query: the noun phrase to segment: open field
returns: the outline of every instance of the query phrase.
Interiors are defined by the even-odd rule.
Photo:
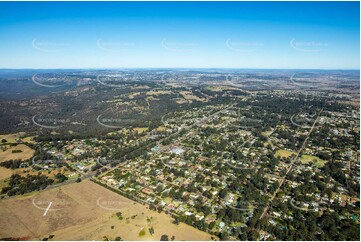
[[[27,176],[28,173],[30,175],[43,174],[54,179],[54,176],[58,173],[65,174],[63,175],[67,176],[75,172],[70,171],[66,168],[65,167],[61,167],[49,170],[37,170],[30,168],[32,167],[26,167],[28,168],[23,168],[13,169],[15,170],[8,169],[12,174],[17,174],[23,176]],[[8,168],[4,168],[6,169]]]
[[[310,164],[308,163],[313,162],[313,166],[314,165],[318,167],[320,167],[324,166],[324,165],[327,161],[321,159],[315,156],[309,155],[302,155],[300,161],[304,164]]]
[[[134,128],[133,129],[133,130],[139,132],[137,133],[142,133],[148,130],[148,128],[146,127],[136,127]]]
[[[160,126],[155,129],[158,131],[166,131],[167,129],[167,128],[163,126]]]
[[[4,167],[0,167],[0,180],[2,180],[8,178],[12,175],[12,170],[8,169]],[[1,185],[0,187],[1,189]]]
[[[33,143],[33,144],[37,142],[33,140],[35,139],[34,138],[38,136],[28,136],[21,139],[24,140],[22,141],[29,143]]]
[[[15,146],[14,146],[4,151],[0,151],[0,162],[1,162],[13,159],[13,160],[18,159],[24,160],[28,159],[32,157],[35,151],[26,145],[22,144],[20,144]],[[13,153],[13,151],[17,151],[20,150],[22,151],[19,153]]]
[[[185,99],[181,98],[177,98],[173,100],[176,100],[177,105],[178,104],[182,104],[187,103],[189,102]]]
[[[172,94],[172,91],[166,90],[153,90],[146,92],[146,95],[157,96],[159,95]]]
[[[18,197],[7,199],[0,201],[0,238],[17,237],[28,237],[33,240],[39,239],[40,240],[50,235],[54,235],[53,240],[103,240],[105,235],[108,239],[113,240],[116,236],[120,236],[124,240],[159,240],[162,234],[167,234],[170,238],[174,235],[176,240],[211,240],[211,235],[184,224],[176,225],[172,223],[173,219],[168,215],[151,211],[144,206],[117,194],[90,181],[84,181],[80,183],[71,184]],[[122,221],[115,216],[115,212],[122,212]],[[150,235],[148,229],[154,227],[154,234]],[[144,228],[145,235],[140,236],[139,233]],[[51,201],[51,207],[45,215],[45,212]]]
[[[8,142],[6,143],[16,143],[21,140],[24,142],[33,143],[35,143],[36,142],[32,139],[36,136],[30,136],[26,137],[26,132],[20,132],[16,133],[3,135],[0,135],[0,141],[4,139]]]
[[[196,96],[190,91],[181,91],[180,93],[183,97],[185,99],[189,101],[194,101],[192,100],[204,102],[206,100],[201,98],[197,96]]]
[[[0,140],[5,139],[9,143],[16,143],[19,138],[24,136],[27,133],[23,132],[19,132],[19,133],[8,134],[4,135],[0,135]]]
[[[276,157],[287,158],[294,154],[296,154],[296,152],[285,150],[277,150],[275,154]]]
[[[128,98],[133,99],[137,96],[138,96],[142,93],[138,92],[133,92],[135,93],[130,93],[128,96]]]
[[[324,165],[327,161],[321,159],[315,156],[305,154],[301,156],[300,161],[304,164],[308,164],[312,162],[313,162],[313,165],[317,166],[315,167],[320,167],[324,166]],[[284,150],[277,150],[275,156],[278,157],[282,157],[286,158],[291,156],[292,155],[296,155],[296,152],[292,151]]]
[[[133,90],[138,89],[150,89],[150,87],[146,85],[134,85],[136,86],[132,86],[129,88]]]
[[[205,89],[207,89],[214,92],[221,92],[225,90],[242,90],[239,88],[227,86],[223,86],[219,85],[220,86],[209,86]]]

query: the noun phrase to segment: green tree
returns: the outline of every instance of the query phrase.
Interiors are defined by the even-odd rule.
[[[168,235],[165,235],[165,234],[161,236],[160,241],[169,241],[169,239]]]

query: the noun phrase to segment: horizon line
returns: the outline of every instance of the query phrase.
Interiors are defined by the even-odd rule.
[[[250,68],[222,67],[70,67],[58,68],[54,67],[48,68],[30,68],[26,67],[22,68],[14,68],[0,67],[0,70],[85,70],[114,69],[119,69],[117,70],[126,69],[223,69],[244,70],[349,70],[360,71],[360,68],[306,68]]]

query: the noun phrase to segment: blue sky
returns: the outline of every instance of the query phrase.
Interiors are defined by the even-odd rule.
[[[360,45],[359,2],[0,2],[0,68],[136,68],[140,67],[151,68],[165,67],[196,68],[252,68],[321,69],[359,69]]]

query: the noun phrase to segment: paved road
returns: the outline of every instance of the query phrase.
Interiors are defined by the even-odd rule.
[[[217,115],[223,111],[227,110],[233,107],[237,103],[233,103],[233,104],[226,107],[225,108],[218,111],[206,117],[202,118],[194,123],[188,126],[183,126],[182,124],[181,129],[180,129],[176,132],[169,135],[170,136],[165,137],[155,143],[159,144],[164,140],[168,138],[179,134],[180,132],[185,130],[186,131],[192,128],[197,125],[201,124],[207,121],[212,117]]]
[[[233,104],[212,114],[197,121],[193,124],[185,127],[183,127],[183,129],[188,130],[196,125],[200,124],[206,121],[210,118],[218,114],[223,111],[227,110],[233,107],[237,103],[233,103]],[[64,182],[51,185],[48,186],[44,189],[42,190],[46,190],[70,184],[75,183],[77,179],[72,179]],[[80,177],[81,179],[82,180],[86,180],[85,179],[93,177],[96,173],[96,171],[93,172],[87,173],[88,174],[82,173]],[[181,129],[175,133],[173,133],[166,137],[154,142],[159,143],[165,139],[178,134],[181,132]],[[109,171],[117,168],[118,167],[123,165],[127,163],[125,162],[124,162],[116,166],[109,170]],[[11,198],[7,195],[2,198],[5,199]],[[152,145],[153,143],[150,144],[145,147],[148,147]]]
[[[271,198],[268,203],[268,204],[267,208],[266,206],[260,218],[261,219],[264,217],[268,210],[270,205],[280,190],[288,174],[292,169],[294,165],[294,164],[298,159],[302,152],[302,151],[304,148],[310,135],[313,131],[317,122],[318,122],[319,117],[323,110],[323,107],[319,113],[318,113],[317,117],[314,122],[307,136],[298,152],[296,156],[291,162],[285,174],[282,178],[277,189],[276,190],[273,194]]]
[[[157,141],[152,142],[144,147],[140,148],[143,149],[145,149],[155,145],[155,144],[158,145],[164,140],[170,137],[177,135],[183,130],[188,130],[196,125],[200,124],[206,121],[210,118],[218,114],[223,111],[227,110],[231,108],[235,105],[236,105],[236,102],[208,116],[203,118],[188,126],[185,126],[181,129],[176,132],[169,135]],[[108,172],[112,171],[112,170],[116,169],[121,166],[123,166],[127,163],[126,161],[110,169],[108,169]],[[160,151],[163,151],[168,146],[164,146]],[[150,135],[150,132],[147,134]],[[162,119],[164,117],[163,115]]]

